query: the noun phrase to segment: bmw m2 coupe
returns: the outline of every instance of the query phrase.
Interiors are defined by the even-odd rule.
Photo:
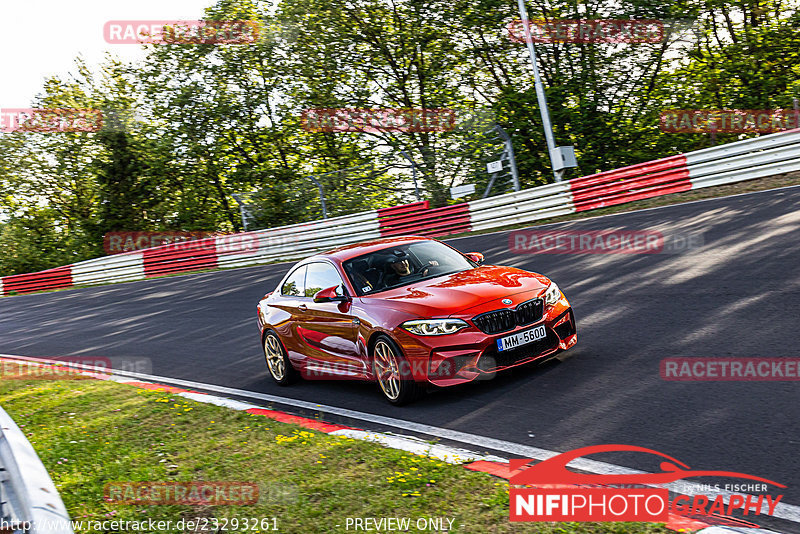
[[[428,386],[449,386],[469,382],[505,369],[548,358],[577,344],[575,319],[569,303],[555,282],[542,275],[511,267],[483,265],[483,254],[473,252],[464,254],[437,240],[421,237],[398,237],[345,246],[302,260],[291,268],[276,288],[258,303],[258,320],[268,372],[279,385],[287,385],[299,377],[374,381],[389,402],[398,405],[409,402]]]

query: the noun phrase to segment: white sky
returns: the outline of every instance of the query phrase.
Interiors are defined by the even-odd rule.
[[[0,32],[0,108],[26,108],[31,106],[31,101],[42,89],[45,78],[54,75],[65,77],[74,69],[74,58],[82,54],[92,68],[102,62],[105,52],[109,51],[126,60],[142,58],[142,46],[134,44],[107,44],[103,36],[103,25],[110,20],[194,20],[202,18],[204,8],[215,4],[213,0],[0,0],[0,19],[3,23]]]

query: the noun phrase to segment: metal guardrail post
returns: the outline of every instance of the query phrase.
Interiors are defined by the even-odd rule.
[[[69,516],[54,484],[35,451],[22,432],[5,410],[0,407],[0,528],[7,525],[12,525],[11,532],[15,532],[14,527],[27,534],[73,534]]]
[[[496,124],[494,128],[498,135],[504,141],[505,151],[508,159],[513,182],[514,191],[521,191],[518,170],[511,136],[501,127]]]
[[[417,177],[417,165],[408,153],[403,150],[398,151],[409,161],[412,167],[412,174],[414,185],[415,195],[417,202],[421,201],[418,184]]]
[[[326,200],[324,194],[324,190],[322,184],[317,180],[315,176],[311,175],[306,176],[313,181],[317,185],[320,197],[322,211],[323,219],[327,219],[327,211]]]
[[[244,201],[239,194],[232,194],[232,196],[236,201],[239,205],[240,211],[240,215],[243,227],[243,231],[248,232],[248,221],[247,212]]]

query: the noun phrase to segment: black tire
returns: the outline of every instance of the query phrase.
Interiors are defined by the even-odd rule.
[[[404,405],[414,400],[419,396],[421,389],[411,375],[411,369],[400,348],[392,339],[385,335],[380,335],[373,346],[371,355],[373,372],[379,389],[388,402],[396,406]]]
[[[277,384],[281,386],[287,386],[295,382],[298,378],[298,374],[291,364],[282,343],[276,333],[272,331],[268,331],[264,337],[263,348],[268,371],[270,375]]]

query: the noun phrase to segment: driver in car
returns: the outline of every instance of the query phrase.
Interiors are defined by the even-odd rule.
[[[427,265],[423,266],[418,269],[412,269],[411,263],[408,256],[404,253],[400,251],[396,251],[394,256],[388,262],[390,267],[385,282],[387,286],[393,286],[401,283],[405,277],[415,274],[423,276],[427,276],[431,267],[440,265],[437,260],[429,260]]]

